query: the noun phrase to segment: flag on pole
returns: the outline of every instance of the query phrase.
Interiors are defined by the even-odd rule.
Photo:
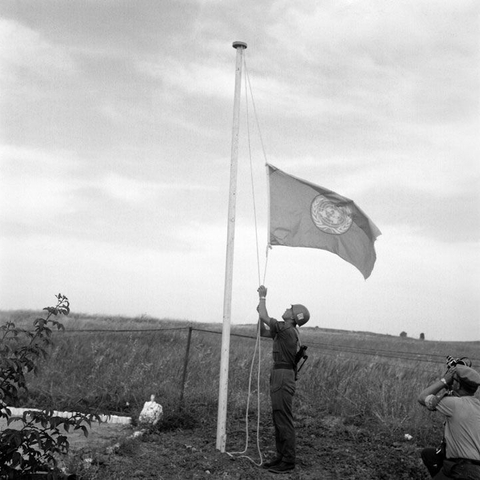
[[[269,245],[276,245],[317,248],[326,250],[336,254],[356,267],[366,279],[371,275],[376,259],[374,243],[381,232],[362,210],[351,200],[327,189],[287,174],[272,165],[267,164],[269,178],[270,198]]]

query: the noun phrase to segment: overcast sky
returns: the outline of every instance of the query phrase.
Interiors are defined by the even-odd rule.
[[[443,340],[480,340],[480,181],[479,177],[480,3],[475,0],[242,1],[211,0],[73,1],[3,0],[0,9],[0,309],[35,309],[53,304],[59,291],[70,299],[73,312],[79,313],[174,318],[222,324],[236,51],[231,45],[235,40],[246,42],[245,59],[256,111],[242,103],[232,308],[232,324],[256,323],[257,285],[265,280],[269,315],[279,318],[289,303],[305,303],[312,313],[311,326],[386,333]],[[328,251],[274,246],[265,260],[267,213],[265,163],[260,137],[268,162],[285,171],[353,199],[383,232],[376,242],[377,262],[367,281],[355,267]]]

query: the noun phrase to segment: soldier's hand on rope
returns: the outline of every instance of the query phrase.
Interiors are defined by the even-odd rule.
[[[259,298],[266,297],[267,293],[267,288],[265,286],[261,285],[257,290],[258,294],[259,293]]]

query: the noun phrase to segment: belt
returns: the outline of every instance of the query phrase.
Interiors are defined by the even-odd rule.
[[[287,363],[276,363],[273,365],[273,369],[283,369],[294,370],[294,368],[291,364]]]
[[[460,458],[450,458],[446,460],[448,460],[455,463],[464,463],[471,464],[475,465],[480,466],[480,462],[479,460],[475,460]]]

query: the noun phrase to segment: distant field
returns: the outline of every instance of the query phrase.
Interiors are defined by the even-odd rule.
[[[216,416],[217,407],[222,325],[156,319],[145,317],[134,318],[76,315],[59,318],[66,328],[66,332],[55,332],[50,357],[42,363],[39,375],[30,379],[30,392],[22,398],[21,406],[79,410],[88,409],[101,413],[126,414],[137,418],[143,404],[154,393],[167,414],[178,411],[181,396],[189,411],[202,415]],[[401,428],[420,438],[441,430],[440,420],[419,407],[416,398],[421,390],[444,373],[446,355],[471,357],[475,367],[479,368],[478,342],[435,342],[358,332],[345,332],[314,328],[301,328],[301,342],[307,346],[308,359],[299,375],[296,398],[296,414],[337,415],[354,424],[374,426],[391,430]],[[257,411],[257,383],[258,361],[251,367],[254,354],[257,361],[260,352],[260,408],[264,415],[269,411],[268,381],[271,353],[271,340],[261,339],[259,352],[255,350],[256,334],[254,325],[233,326],[230,347],[228,412],[232,415],[244,415],[248,397],[250,374],[252,370],[250,411]],[[42,312],[0,312],[0,325],[9,320],[19,326],[30,327],[36,316],[42,316]],[[183,384],[189,328],[191,328],[191,341],[185,380]]]

